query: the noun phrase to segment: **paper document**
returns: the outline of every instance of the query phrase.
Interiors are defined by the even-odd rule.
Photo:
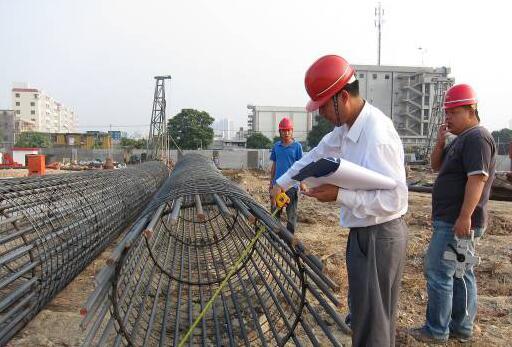
[[[322,158],[315,162],[310,163],[299,171],[292,179],[303,182],[309,187],[314,187],[323,184],[332,184],[342,188],[353,190],[359,190],[394,189],[397,184],[395,180],[391,178],[348,161],[340,158]]]

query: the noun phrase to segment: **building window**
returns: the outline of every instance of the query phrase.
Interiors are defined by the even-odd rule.
[[[20,114],[20,110],[16,110],[16,114]]]
[[[39,94],[38,96],[38,94],[34,94],[34,99],[38,99]]]
[[[20,106],[20,102],[16,102],[16,106]]]
[[[360,73],[359,76],[359,78],[363,78],[366,76],[362,73]]]
[[[385,74],[385,78],[387,81],[390,77],[389,74]]]
[[[18,94],[17,92],[15,95],[16,98],[19,98],[20,96],[19,92]]]
[[[377,79],[377,74],[372,74],[372,77],[374,80]]]
[[[31,114],[34,115],[35,115],[35,110],[31,110]]]
[[[35,106],[35,102],[31,102],[30,104],[31,106]]]

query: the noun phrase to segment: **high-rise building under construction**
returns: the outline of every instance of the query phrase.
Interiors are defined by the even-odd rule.
[[[436,68],[430,67],[422,67],[370,65],[353,65],[356,71],[356,76],[359,81],[361,96],[392,118],[395,126],[405,146],[418,146],[422,147],[429,144],[434,129],[442,119],[442,98],[446,89],[454,83],[454,78],[448,77],[451,68],[445,67]]]

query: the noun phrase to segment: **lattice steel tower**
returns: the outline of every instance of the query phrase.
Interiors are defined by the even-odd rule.
[[[165,76],[155,76],[156,83],[154,97],[148,142],[148,154],[151,159],[161,159],[167,155],[168,143],[167,135],[166,108],[165,85],[165,80],[172,78],[169,74]]]
[[[444,110],[443,108],[444,96],[446,92],[454,83],[453,78],[443,77],[437,77],[432,79],[432,83],[434,87],[434,98],[431,115],[429,119],[427,131],[427,141],[426,145],[423,150],[424,159],[430,162],[430,155],[437,139],[437,133],[438,129],[444,121]]]

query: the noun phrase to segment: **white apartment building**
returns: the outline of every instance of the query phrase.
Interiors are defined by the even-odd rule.
[[[313,120],[312,113],[307,112],[304,107],[270,106],[262,106],[248,105],[249,114],[248,123],[249,133],[255,132],[259,132],[272,140],[274,137],[279,136],[278,124],[285,116],[291,119],[294,125],[294,138],[301,142],[305,142],[307,139],[307,135],[312,128]]]
[[[39,89],[24,87],[22,88],[16,87],[12,89],[12,107],[16,117],[24,121],[34,124],[35,131],[53,133],[69,133],[76,132],[77,124],[77,120],[74,111],[58,102],[50,96]]]

